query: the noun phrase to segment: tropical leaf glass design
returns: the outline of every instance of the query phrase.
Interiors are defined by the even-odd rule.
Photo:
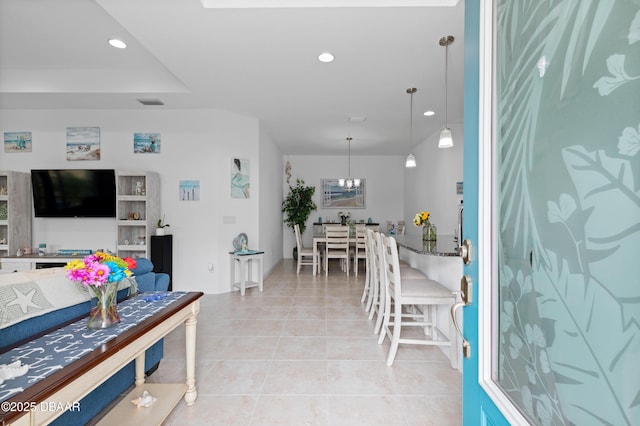
[[[638,270],[640,250],[640,3],[636,1],[560,0],[497,1],[496,39],[496,155],[497,159],[499,292],[497,302],[500,312],[497,372],[498,383],[534,425],[640,425],[640,285]]]

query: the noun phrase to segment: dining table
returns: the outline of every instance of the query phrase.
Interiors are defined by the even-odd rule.
[[[319,260],[319,246],[326,242],[326,235],[323,233],[320,234],[314,233],[313,240],[313,260],[314,258],[313,266],[313,274],[314,276],[322,270],[322,266]],[[356,239],[355,235],[350,234],[349,239],[350,246],[355,245]]]
[[[320,261],[318,261],[319,257],[319,247],[326,242],[326,237],[323,231],[323,225],[340,225],[337,223],[314,223],[313,246],[313,274],[314,276],[321,271],[322,266]],[[355,232],[351,232],[349,238],[350,247],[351,245],[355,246],[356,241],[356,237]],[[365,225],[377,228],[380,225],[377,223],[367,223]]]

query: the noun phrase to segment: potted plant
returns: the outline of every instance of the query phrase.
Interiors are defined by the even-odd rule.
[[[305,186],[304,180],[297,178],[295,187],[289,186],[289,192],[282,203],[282,210],[285,214],[284,223],[293,230],[294,226],[297,224],[299,225],[301,234],[306,230],[306,222],[312,212],[318,208],[312,198],[315,192],[315,186]],[[297,258],[297,246],[294,249],[294,259]]]
[[[156,226],[156,235],[160,236],[165,235],[165,228],[170,227],[170,225],[166,223],[165,222],[165,218],[163,214],[163,218],[158,219]]]

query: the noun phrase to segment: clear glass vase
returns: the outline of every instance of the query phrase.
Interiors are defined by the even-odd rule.
[[[436,241],[437,237],[437,230],[436,226],[427,221],[424,225],[423,228],[423,240],[424,242],[431,241]]]
[[[117,309],[117,296],[118,282],[114,282],[110,283],[105,283],[101,286],[88,286],[93,292],[97,299],[96,306],[92,307],[89,316],[87,328],[92,329],[104,329],[114,326],[120,322],[120,320]]]

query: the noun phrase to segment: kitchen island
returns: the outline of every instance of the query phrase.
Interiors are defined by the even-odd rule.
[[[436,241],[423,242],[421,234],[409,234],[405,235],[393,235],[399,248],[400,259],[405,261],[415,268],[425,273],[429,278],[437,281],[452,291],[459,292],[461,279],[463,275],[463,266],[462,259],[459,253],[458,244],[453,235],[438,235]],[[455,343],[458,350],[458,368],[461,372],[461,362],[462,358],[461,343],[459,337],[446,336]],[[437,314],[437,321],[442,324],[448,323],[450,312],[440,309]],[[461,310],[458,310],[456,318],[458,323],[462,329],[462,317]]]
[[[416,234],[406,235],[392,235],[396,240],[397,245],[418,254],[423,254],[436,256],[453,257],[459,257],[459,251],[458,244],[453,235],[438,235],[437,240],[433,241],[423,241],[422,235]]]

